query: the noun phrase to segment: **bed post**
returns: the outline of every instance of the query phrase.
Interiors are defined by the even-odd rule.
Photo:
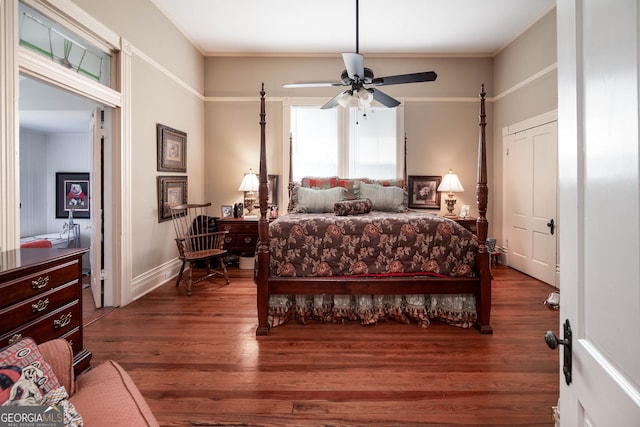
[[[479,247],[477,259],[477,263],[481,282],[479,293],[476,297],[480,299],[480,303],[478,307],[478,320],[476,326],[481,333],[492,333],[492,328],[490,324],[491,298],[491,285],[490,256],[486,246],[486,242],[488,231],[488,222],[486,216],[488,198],[487,175],[486,136],[485,130],[486,126],[485,99],[484,83],[481,87],[480,98],[479,131],[478,152],[478,169],[476,193],[478,213],[477,224],[477,232]]]
[[[407,136],[405,132],[404,138],[403,159],[403,188],[405,191],[408,189],[408,185],[407,164]]]
[[[266,160],[266,123],[264,83],[262,83],[260,103],[260,141],[259,202],[260,216],[258,226],[259,242],[258,240],[257,255],[258,259],[256,276],[258,324],[256,335],[268,335],[269,330],[268,323],[268,282],[269,260],[269,229],[269,221],[267,217],[268,203],[268,180]]]
[[[294,204],[293,197],[294,181],[293,183],[292,156],[293,156],[292,151],[293,151],[292,146],[292,133],[290,133],[289,142],[289,168],[288,187],[288,192],[289,198],[287,212],[293,211]]]

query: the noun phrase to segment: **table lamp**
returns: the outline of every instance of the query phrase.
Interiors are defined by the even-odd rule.
[[[447,207],[448,212],[444,217],[452,218],[456,218],[456,216],[453,212],[456,201],[457,201],[454,196],[454,193],[459,192],[463,192],[464,190],[457,175],[453,174],[451,168],[449,173],[444,176],[442,181],[437,190],[437,191],[442,192],[448,192],[448,196],[445,200]]]
[[[249,173],[245,174],[238,190],[244,192],[244,205],[247,210],[247,214],[249,214],[245,216],[251,215],[256,199],[255,192],[259,191],[259,181],[256,175],[250,169]]]

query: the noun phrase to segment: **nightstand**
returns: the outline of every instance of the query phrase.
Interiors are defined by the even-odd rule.
[[[452,218],[452,220],[456,221],[456,222],[475,234],[477,234],[477,218],[469,217],[465,217],[467,218]]]
[[[258,219],[233,218],[220,218],[216,220],[220,231],[227,231],[228,233],[225,238],[224,248],[231,253],[239,255],[246,254],[252,256],[255,252],[258,239]]]

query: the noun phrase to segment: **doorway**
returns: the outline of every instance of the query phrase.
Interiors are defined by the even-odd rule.
[[[104,162],[102,143],[109,144],[108,132],[92,132],[92,126],[104,127],[110,123],[110,109],[104,107],[97,102],[27,76],[20,76],[19,120],[20,186],[20,240],[41,236],[51,239],[57,247],[87,247],[89,251],[83,258],[83,287],[93,298],[85,298],[84,305],[93,312],[104,305],[105,287],[111,285],[102,281],[104,265],[102,257],[91,256],[101,254],[105,239],[102,203],[95,209],[86,209],[86,215],[73,215],[74,210],[67,210],[61,215],[57,193],[61,174],[90,177],[87,189],[92,208],[94,199],[102,200],[104,193],[101,167]],[[98,280],[100,286],[94,287],[92,292],[90,284]],[[69,230],[74,230],[73,239]]]
[[[557,120],[548,121],[546,116],[541,118],[542,124],[529,121],[510,128],[503,140],[505,160],[504,192],[505,196],[505,242],[508,249],[507,265],[551,285],[558,287],[557,230],[557,146],[558,142],[557,129]]]

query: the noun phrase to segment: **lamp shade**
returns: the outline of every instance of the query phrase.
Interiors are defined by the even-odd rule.
[[[442,192],[456,193],[457,192],[463,192],[464,190],[457,175],[453,174],[450,169],[449,173],[444,176],[442,181],[437,190],[437,191]]]
[[[245,174],[238,190],[239,191],[253,192],[258,191],[259,187],[259,181],[256,174],[252,173],[251,168],[249,173]]]

